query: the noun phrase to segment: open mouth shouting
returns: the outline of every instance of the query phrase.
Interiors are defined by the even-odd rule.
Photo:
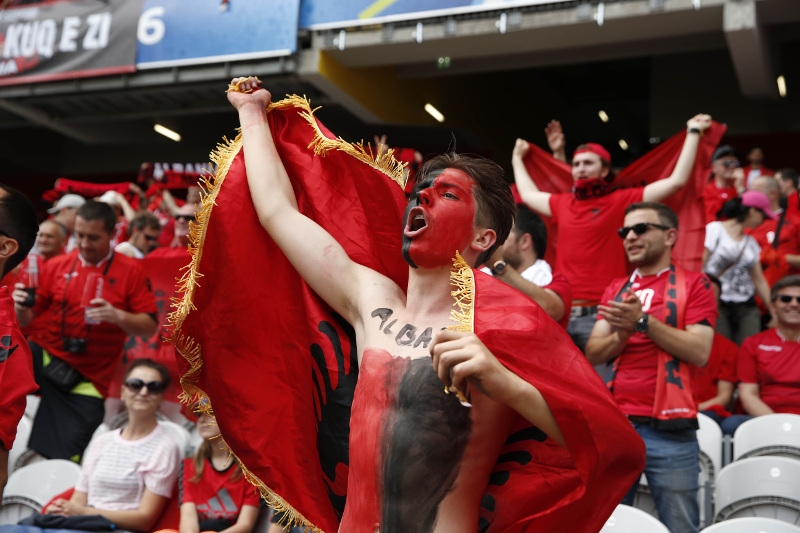
[[[408,215],[406,228],[404,230],[404,235],[407,237],[412,238],[417,236],[424,231],[427,226],[427,222],[422,208],[418,206],[411,209]]]

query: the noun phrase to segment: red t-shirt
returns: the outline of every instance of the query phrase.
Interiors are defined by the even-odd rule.
[[[254,486],[247,482],[243,475],[239,475],[237,479],[231,479],[235,466],[234,460],[224,471],[217,471],[207,459],[205,463],[201,479],[196,484],[191,481],[195,475],[196,471],[193,457],[183,460],[183,471],[179,504],[194,503],[197,509],[199,520],[222,519],[236,521],[244,505],[259,507],[259,497]]]
[[[605,196],[584,200],[576,200],[571,193],[552,194],[549,200],[553,223],[558,227],[555,265],[553,270],[565,275],[572,287],[573,299],[597,302],[612,279],[626,275],[626,260],[623,247],[616,230],[622,226],[624,219],[624,211],[630,204],[642,201],[644,188],[618,189]]]
[[[562,327],[567,328],[569,321],[573,297],[571,284],[563,274],[559,273],[553,273],[551,282],[543,287],[542,288],[554,291],[562,300],[564,307],[564,313],[562,317],[558,322]]]
[[[690,365],[689,367],[692,372],[694,397],[697,404],[717,396],[717,383],[721,380],[727,381],[733,384],[737,382],[736,366],[737,354],[739,347],[734,342],[715,332],[712,346],[709,358],[705,366],[701,367]]]
[[[634,416],[651,416],[655,399],[658,353],[658,347],[646,334],[634,333],[629,339],[622,353],[614,381],[613,395],[623,413]],[[685,325],[706,324],[713,328],[716,322],[717,312],[717,304],[708,278],[702,273],[686,271],[687,297],[685,313]],[[658,319],[663,321],[664,311],[663,307],[664,301],[663,295],[670,270],[666,269],[658,274],[641,277],[635,272],[635,278],[631,288],[642,302],[643,311]],[[607,287],[601,302],[607,302],[614,299],[627,279],[617,279]]]
[[[21,332],[17,320],[14,308],[14,303],[7,286],[0,286],[0,442],[5,450],[11,450],[16,434],[18,424],[26,408],[26,395],[31,394],[38,389],[33,376],[32,356],[27,342]]]
[[[776,249],[783,254],[796,254],[800,253],[800,222],[787,214],[785,217],[780,231],[778,245]],[[762,249],[772,245],[779,220],[765,219],[764,222],[755,228],[745,230],[745,232],[753,236],[756,240]]]
[[[725,202],[738,196],[738,192],[733,185],[721,189],[717,187],[713,179],[705,186],[702,196],[704,204],[706,219],[706,223],[718,220],[717,213]]]
[[[110,260],[105,260],[96,266],[85,265],[77,252],[55,257],[49,262],[47,274],[37,292],[37,300],[34,310],[36,315],[47,317],[42,329],[32,334],[30,338],[51,354],[64,360],[89,379],[102,395],[106,396],[109,382],[127,336],[126,332],[117,326],[106,322],[90,326],[85,321],[85,305],[95,296],[98,285],[97,278],[103,278],[101,296],[116,308],[133,313],[147,313],[156,316],[157,308],[149,283],[143,271],[140,261],[115,253]],[[87,339],[86,353],[70,353],[63,349],[63,337]],[[90,277],[94,280],[90,285]]]
[[[737,366],[737,374],[740,382],[759,385],[760,398],[777,413],[789,413],[800,414],[800,343],[784,340],[777,327],[745,339],[738,353]]]

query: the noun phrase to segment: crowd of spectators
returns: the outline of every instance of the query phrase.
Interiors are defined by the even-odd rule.
[[[530,144],[520,139],[513,148],[512,167],[518,193],[516,224],[507,240],[481,269],[529,296],[573,336],[647,445],[647,475],[662,520],[674,531],[697,531],[696,412],[708,414],[729,434],[748,418],[775,412],[800,414],[800,225],[797,171],[787,167],[774,172],[764,164],[764,150],[756,146],[748,154],[746,167],[735,149],[725,144],[714,150],[700,204],[706,223],[702,272],[685,271],[671,262],[680,220],[662,202],[688,184],[701,137],[712,121],[706,114],[688,120],[686,138],[671,176],[643,187],[615,189],[610,153],[597,143],[579,145],[571,160],[573,191],[559,194],[540,191],[525,164]],[[61,458],[83,463],[84,475],[72,498],[54,502],[45,513],[68,516],[90,504],[122,529],[149,530],[171,493],[176,479],[167,473],[154,484],[148,482],[161,469],[178,470],[177,452],[161,447],[157,455],[142,458],[142,463],[154,462],[135,507],[117,505],[115,493],[102,489],[101,476],[117,476],[98,451],[110,447],[123,456],[132,441],[143,443],[157,433],[155,416],[170,382],[177,382],[176,367],[138,358],[124,376],[120,393],[111,386],[125,347],[136,337],[153,338],[158,344],[166,310],[156,301],[150,281],[161,257],[188,261],[189,233],[201,200],[199,187],[179,175],[157,178],[144,166],[139,185],[112,188],[92,200],[74,192],[64,194],[49,208],[31,252],[0,281],[12,295],[16,316],[31,349],[33,372],[41,398],[28,447],[46,459]],[[247,533],[254,525],[258,500],[242,488],[239,516],[212,517],[195,497],[241,485],[241,471],[227,467],[227,452],[213,445],[214,420],[201,415],[198,432],[206,440],[196,459],[186,462],[180,532],[206,530],[210,519],[218,530]],[[106,401],[117,393],[130,419],[125,429],[92,440],[96,429],[117,405]],[[545,130],[553,156],[566,161],[564,133],[555,120]],[[690,384],[688,397],[674,396],[668,386],[676,381]],[[683,478],[676,475],[678,457],[686,458]],[[169,190],[186,189],[186,201],[178,200]],[[555,262],[547,263],[548,245],[556,247]],[[549,240],[546,220],[559,232]],[[194,487],[203,480],[216,485],[214,489]],[[172,262],[166,278],[180,277]],[[409,158],[418,164],[419,153],[411,151]],[[385,136],[379,142],[380,154],[385,150]]]

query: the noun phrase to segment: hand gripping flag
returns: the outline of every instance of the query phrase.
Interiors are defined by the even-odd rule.
[[[710,175],[711,156],[728,126],[714,122],[703,134],[687,185],[664,202],[676,211],[680,221],[679,236],[673,252],[673,261],[687,270],[699,271],[702,267],[702,255],[705,232],[705,220],[702,193]],[[684,143],[686,132],[680,132],[664,142],[619,172],[611,184],[613,188],[644,186],[655,181],[669,177],[674,169]],[[525,166],[538,188],[543,192],[556,193],[568,192],[573,183],[569,164],[554,159],[549,153],[530,143],[530,150],[524,160]],[[555,238],[551,235],[548,248],[555,244]],[[553,260],[553,250],[549,250],[548,261]],[[550,233],[558,229],[547,227]]]
[[[314,531],[337,532],[347,489],[349,416],[357,375],[357,350],[353,330],[309,289],[260,225],[249,194],[240,139],[222,144],[212,156],[219,172],[208,180],[197,223],[191,226],[192,262],[182,281],[183,295],[171,317],[174,343],[182,357],[182,384],[187,401],[200,396],[209,399],[223,436],[264,498],[292,522]],[[492,533],[573,531],[597,532],[644,467],[643,445],[597,376],[560,327],[532,301],[501,282],[475,272],[461,261],[453,267],[454,298],[462,312],[455,314],[458,329],[475,332],[506,366],[541,390],[561,427],[568,447],[564,449],[519,417],[492,474],[480,511],[480,530]],[[403,208],[402,169],[389,155],[376,160],[369,149],[337,139],[317,122],[305,100],[293,97],[271,105],[267,116],[276,145],[293,186],[300,211],[331,233],[355,261],[388,276],[405,289],[408,266],[400,259]]]

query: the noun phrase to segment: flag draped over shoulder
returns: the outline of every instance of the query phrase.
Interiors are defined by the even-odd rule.
[[[679,237],[673,252],[674,262],[689,270],[699,271],[702,267],[702,255],[705,231],[705,220],[702,193],[710,175],[711,156],[727,128],[725,125],[714,122],[701,138],[696,158],[687,185],[664,202],[675,210],[680,220]],[[669,177],[674,169],[684,143],[686,132],[680,132],[643,156],[617,174],[612,183],[614,188],[641,186]],[[569,165],[554,158],[547,152],[532,144],[523,162],[538,188],[544,192],[555,193],[568,192],[573,184]]]
[[[310,290],[259,223],[247,184],[240,138],[219,146],[211,158],[219,165],[216,175],[208,180],[197,223],[191,226],[193,260],[183,282],[183,296],[171,318],[176,346],[182,357],[182,386],[188,395],[207,395],[225,439],[267,501],[295,521],[320,531],[337,532],[346,489],[350,404],[357,377],[357,353],[353,329]],[[388,154],[375,159],[369,150],[337,139],[314,118],[307,101],[296,96],[270,105],[268,119],[275,142],[294,189],[300,211],[318,223],[338,241],[353,260],[387,276],[405,290],[408,266],[401,258],[402,217],[405,205],[403,168]]]
[[[515,289],[481,272],[473,271],[464,264],[460,272],[470,271],[474,280],[460,284],[465,291],[473,290],[474,310],[471,329],[505,366],[537,388],[546,400],[562,432],[567,448],[555,442],[520,416],[516,420],[490,478],[490,483],[481,505],[481,530],[490,533],[531,532],[544,533],[556,532],[591,533],[599,531],[644,468],[644,445],[626,418],[619,410],[597,374],[563,329],[552,321],[541,308]]]
[[[181,355],[182,384],[187,397],[207,396],[224,438],[266,500],[294,522],[325,533],[337,532],[347,489],[349,416],[358,370],[356,339],[352,328],[309,289],[259,223],[248,189],[240,139],[221,145],[211,157],[220,169],[207,183],[197,224],[191,224],[192,262],[182,281],[183,295],[171,317],[174,344]],[[598,377],[564,332],[539,306],[513,288],[469,268],[463,261],[453,272],[456,330],[474,331],[507,367],[540,389],[556,416],[567,444],[566,450],[519,416],[500,455],[481,504],[481,532],[597,532],[643,468],[643,446]],[[335,138],[315,120],[305,100],[295,97],[270,105],[268,119],[276,146],[291,181],[300,211],[326,229],[355,261],[388,276],[404,290],[407,285],[408,266],[401,258],[401,230],[405,200],[402,190],[402,169],[389,156],[376,162],[368,151]]]

